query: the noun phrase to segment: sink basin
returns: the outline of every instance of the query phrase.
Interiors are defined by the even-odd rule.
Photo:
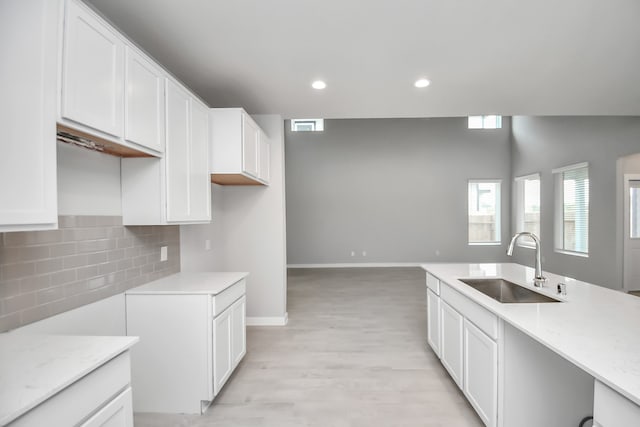
[[[462,282],[468,285],[490,297],[502,303],[542,303],[561,302],[557,300],[530,290],[514,283],[501,278],[481,278],[477,279],[458,279]]]

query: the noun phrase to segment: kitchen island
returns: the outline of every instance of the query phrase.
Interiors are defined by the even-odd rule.
[[[610,420],[622,413],[640,414],[640,339],[634,326],[640,324],[640,300],[617,291],[546,272],[547,282],[541,289],[533,286],[534,270],[517,264],[423,264],[427,277],[430,322],[439,322],[437,327],[431,323],[429,342],[486,424],[508,426],[511,415],[517,407],[531,405],[541,411],[561,413],[567,408],[577,413],[590,406],[595,407],[596,419],[604,425],[625,425],[620,422],[604,423],[599,417]],[[560,301],[547,303],[501,303],[464,283],[459,278],[502,278]],[[476,375],[473,370],[474,364],[489,366],[494,372],[481,371]],[[566,295],[557,294],[558,283],[566,284]],[[518,399],[514,394],[526,394],[528,398]],[[529,421],[517,419],[520,426]],[[623,408],[613,409],[617,401]],[[487,393],[496,399],[485,399]],[[577,415],[566,415],[573,421]],[[478,354],[485,359],[478,363]],[[585,386],[591,380],[591,390]],[[474,400],[474,395],[486,401]],[[537,417],[531,415],[532,425]],[[615,403],[608,400],[613,395]],[[605,409],[601,402],[608,402]]]

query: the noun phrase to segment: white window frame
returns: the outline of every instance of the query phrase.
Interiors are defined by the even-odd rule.
[[[291,119],[291,131],[296,132],[320,132],[324,131],[324,119]],[[298,126],[300,124],[312,124],[313,129],[299,129]]]
[[[524,231],[524,221],[525,209],[524,202],[525,198],[524,189],[524,182],[528,180],[537,180],[541,182],[541,173],[536,173],[523,176],[519,176],[514,179],[515,183],[515,233]],[[526,241],[522,238],[516,243],[519,247],[535,249],[535,243]],[[540,226],[542,221],[542,206],[540,207]],[[542,239],[540,230],[538,238]],[[539,202],[542,205],[541,196]]]
[[[501,239],[502,235],[501,228],[502,204],[502,179],[470,179],[467,183],[466,201],[467,200],[466,206],[467,210],[466,212],[467,220],[467,240],[469,246],[500,246],[502,243]],[[496,201],[496,220],[495,224],[496,234],[496,240],[487,242],[473,242],[469,241],[469,184],[473,183],[493,183],[497,184]]]
[[[474,116],[468,116],[467,121],[467,128],[473,130],[493,130],[502,128],[502,115],[476,115]],[[474,119],[480,119],[481,126],[472,126],[470,122]],[[495,126],[489,126],[488,124],[489,118],[495,118]]]
[[[558,253],[587,258],[589,257],[589,252],[582,252],[564,249],[564,172],[583,168],[587,168],[587,173],[589,177],[589,162],[581,162],[552,170],[554,181],[555,192],[554,221],[554,251]],[[587,228],[587,248],[589,248],[589,234]],[[588,217],[590,217],[589,212],[590,208],[587,212]],[[589,191],[589,199],[591,196],[591,191]],[[589,186],[591,186],[591,182],[589,179]]]

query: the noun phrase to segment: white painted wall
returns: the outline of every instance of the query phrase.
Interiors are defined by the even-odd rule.
[[[58,143],[57,150],[58,172],[58,215],[122,215],[120,173],[120,158],[64,143]]]
[[[214,186],[212,195],[213,219],[212,224],[181,226],[181,249],[182,271],[245,271],[250,273],[247,282],[247,315],[249,324],[283,324],[286,320],[286,295],[287,287],[286,264],[285,191],[284,162],[284,122],[279,115],[258,115],[253,117],[269,137],[271,153],[271,180],[269,186]],[[205,242],[209,238],[213,249],[205,251]]]

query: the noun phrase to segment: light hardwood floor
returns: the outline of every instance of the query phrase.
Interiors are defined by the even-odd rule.
[[[355,269],[293,269],[289,271],[288,292],[289,324],[285,327],[249,327],[247,336],[248,350],[247,355],[214,403],[203,416],[135,414],[136,427],[183,426],[269,427],[353,427],[432,426],[453,427],[482,426],[481,422],[426,343],[425,273],[417,268],[359,268]]]

